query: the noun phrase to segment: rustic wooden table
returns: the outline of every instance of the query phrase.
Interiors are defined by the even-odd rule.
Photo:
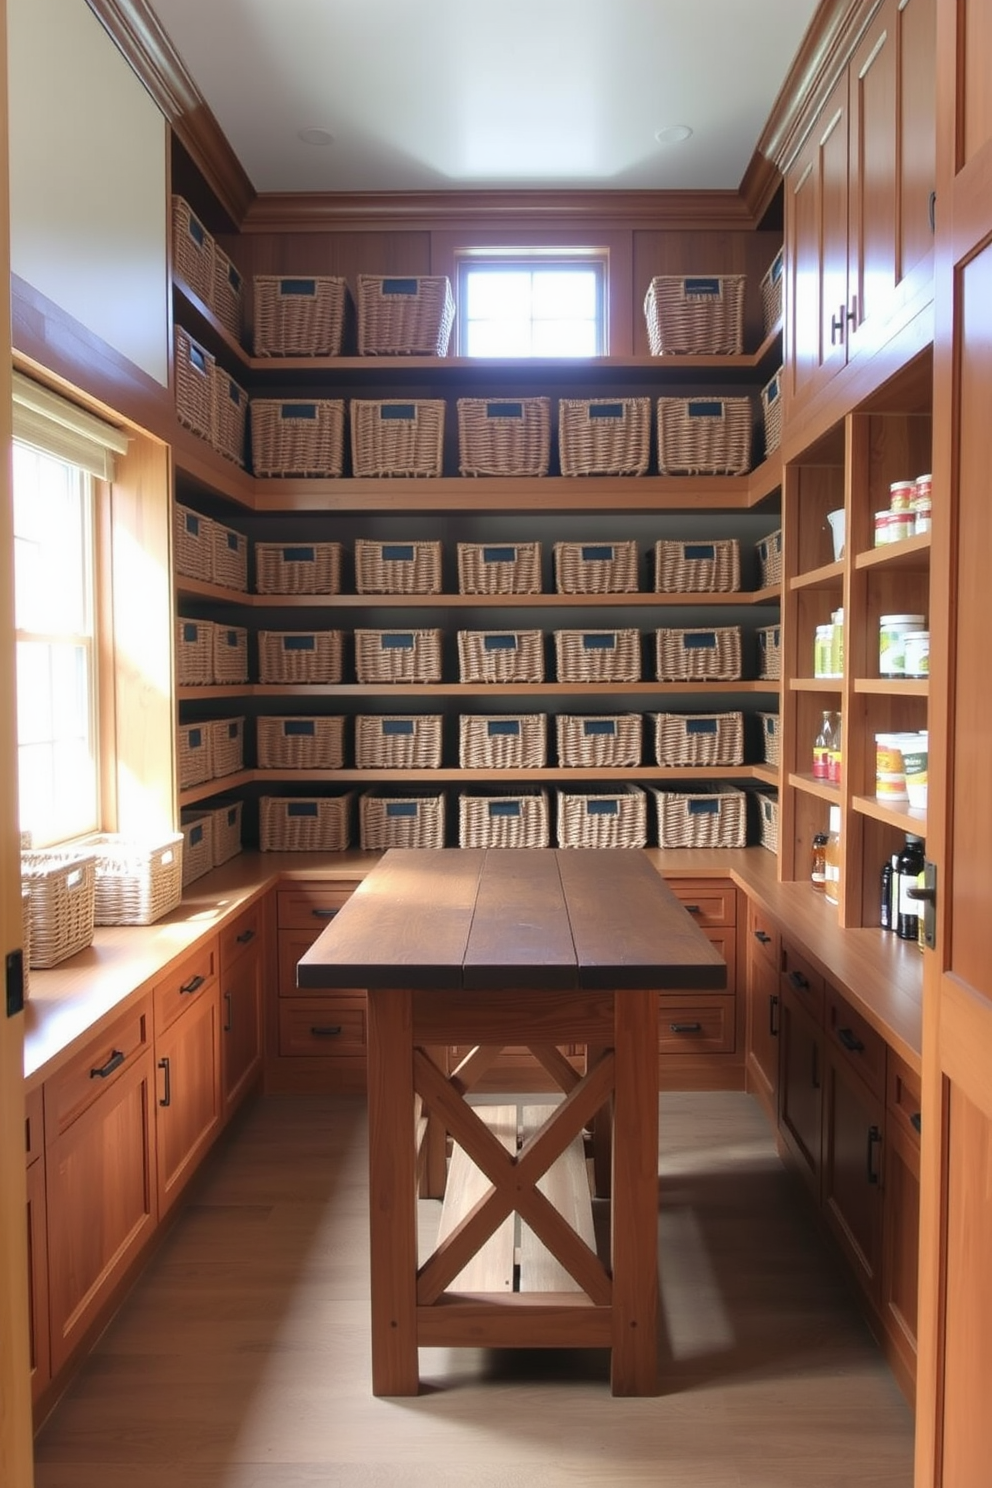
[[[711,989],[724,984],[725,964],[642,854],[630,851],[476,850],[388,851],[297,966],[302,988],[367,987],[373,1393],[386,1396],[414,1395],[419,1389],[418,1347],[604,1347],[610,1349],[613,1394],[648,1395],[657,1390],[658,1222],[658,991],[667,988]],[[515,1154],[505,1149],[464,1098],[471,1080],[445,1074],[440,1050],[455,1043],[478,1045],[480,1061],[507,1045],[527,1045],[566,1094],[545,1125]],[[582,1288],[572,1293],[466,1294],[446,1289],[495,1228],[515,1211]],[[611,1199],[611,1254],[608,1268],[536,1187],[538,1181],[582,1129],[597,1120],[601,1136],[597,1178]],[[490,1180],[490,1191],[422,1266],[418,1266],[416,1213],[417,1191],[437,1193],[444,1183],[444,1132],[448,1132]],[[570,1041],[587,1045],[586,1073],[578,1074],[555,1047]],[[603,1150],[603,1131],[612,1132],[612,1161]]]

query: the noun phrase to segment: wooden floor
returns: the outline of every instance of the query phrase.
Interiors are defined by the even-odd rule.
[[[424,1394],[405,1401],[374,1399],[369,1390],[366,1133],[363,1104],[354,1099],[268,1098],[247,1112],[232,1140],[214,1155],[188,1206],[37,1441],[36,1488],[519,1488],[634,1488],[911,1488],[912,1417],[777,1158],[764,1116],[747,1095],[664,1095],[661,1107],[662,1394],[656,1399],[614,1399],[608,1391],[606,1354],[421,1352]],[[425,1236],[436,1222],[438,1205],[422,1205]]]

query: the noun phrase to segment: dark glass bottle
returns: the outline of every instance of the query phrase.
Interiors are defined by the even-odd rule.
[[[893,927],[892,896],[893,868],[891,859],[887,859],[883,865],[880,878],[880,925],[882,929],[891,931]]]
[[[896,932],[900,939],[917,941],[919,926],[919,902],[909,897],[907,891],[916,888],[918,876],[924,869],[924,856],[923,839],[908,833],[904,845],[899,854],[896,865]]]
[[[826,846],[828,838],[826,833],[818,833],[813,836],[811,854],[811,881],[813,888],[821,892],[824,891],[826,872]]]

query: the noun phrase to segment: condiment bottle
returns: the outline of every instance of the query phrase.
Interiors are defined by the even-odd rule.
[[[830,741],[827,762],[827,779],[830,783],[839,784],[841,779],[842,751],[842,718],[840,712],[833,714]]]
[[[917,887],[919,876],[924,870],[923,839],[912,834],[906,834],[905,843],[898,856],[896,866],[896,932],[900,939],[917,941],[919,929],[919,901],[909,897],[908,891]]]
[[[892,860],[888,859],[883,865],[880,877],[880,901],[879,908],[881,929],[889,931],[893,930],[892,915],[892,892],[893,870]]]
[[[830,806],[829,811],[829,829],[824,850],[825,856],[824,894],[827,901],[838,906],[841,892],[841,814],[839,806]]]
[[[826,847],[828,839],[827,834],[821,832],[814,835],[812,842],[810,879],[813,888],[820,892],[824,891],[826,872]]]
[[[823,710],[820,728],[813,743],[813,778],[827,781],[829,773],[829,755],[831,744],[832,730],[831,723],[832,715],[829,710]]]

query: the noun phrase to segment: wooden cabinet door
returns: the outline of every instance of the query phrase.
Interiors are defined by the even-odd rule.
[[[891,310],[895,286],[899,181],[895,167],[898,156],[897,57],[898,0],[885,0],[856,48],[849,65],[850,126],[849,131],[849,248],[846,316],[849,357],[870,341],[873,328],[877,330]]]
[[[859,1284],[873,1301],[878,1299],[882,1249],[882,1171],[883,1107],[863,1082],[831,1051],[826,1060],[825,1101],[821,1199],[832,1231]]]
[[[779,1104],[779,1131],[818,1201],[820,1190],[823,1090],[823,1038],[821,1029],[808,1014],[791,989],[783,983],[782,990],[780,1036],[781,1042]]]
[[[163,1216],[192,1175],[213,1140],[221,1118],[219,1020],[217,982],[195,997],[183,1012],[156,1041],[156,1126],[159,1211]]]
[[[230,968],[221,970],[221,1059],[224,1119],[234,1111],[251,1085],[262,1061],[261,1020],[263,965],[260,944],[237,958]]]
[[[746,978],[747,1017],[746,1026],[746,1058],[749,1087],[758,1096],[772,1120],[777,1119],[779,1079],[780,1011],[779,975],[763,954],[755,954],[748,950]]]
[[[917,1361],[919,1244],[920,1234],[920,1162],[919,1141],[907,1135],[892,1118],[890,1111],[887,1122],[884,1169],[882,1290],[880,1303],[883,1321],[909,1380],[915,1378]]]
[[[50,1356],[48,1296],[47,1229],[44,1159],[40,1157],[27,1167],[28,1297],[29,1327],[32,1399],[36,1399],[50,1380]]]

